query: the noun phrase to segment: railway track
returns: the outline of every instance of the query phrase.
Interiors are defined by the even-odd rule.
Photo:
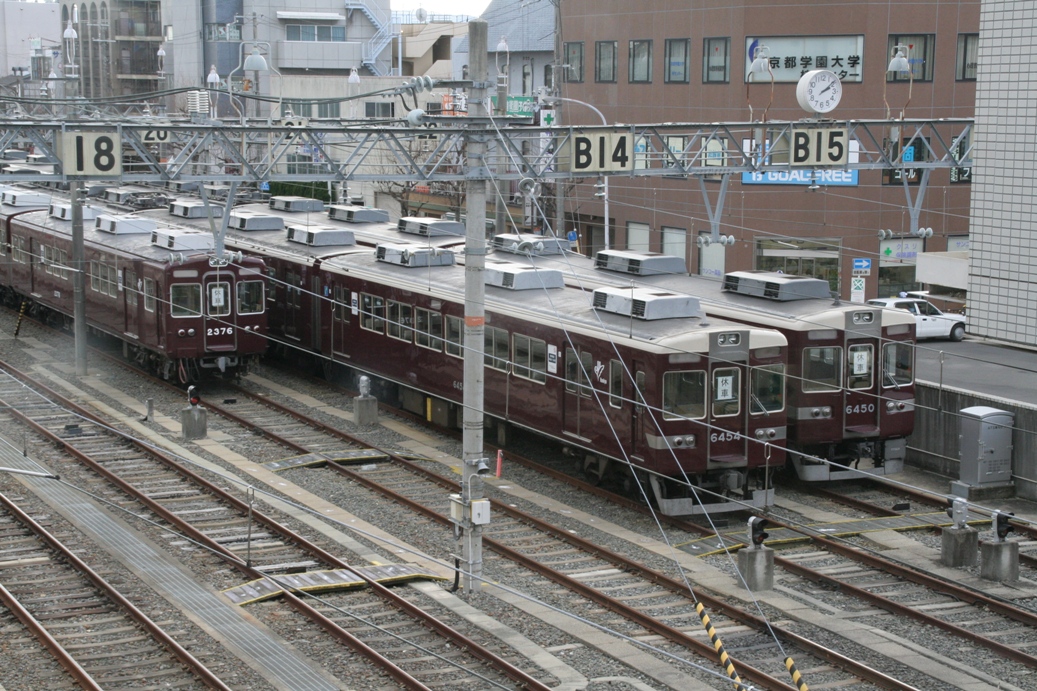
[[[196,474],[175,459],[108,428],[102,420],[5,363],[0,363],[0,403],[12,416],[60,447],[124,494],[147,507],[152,514],[222,559],[248,580],[292,572],[347,568],[351,566],[281,524],[238,497]],[[339,643],[358,653],[404,688],[422,689],[429,688],[417,676],[436,676],[429,671],[449,667],[452,680],[466,674],[498,688],[547,689],[544,684],[449,625],[439,621],[376,581],[360,574],[373,597],[399,611],[412,622],[405,634],[416,636],[424,654],[408,658],[398,655],[399,648],[411,645],[404,639],[387,636],[381,626],[354,626],[352,633],[322,613],[311,599],[286,591],[281,598]]]
[[[0,493],[0,600],[42,646],[50,652],[75,684],[84,689],[139,689],[144,684],[173,688],[204,688],[230,690],[219,677],[180,645],[171,634],[137,608],[112,585],[76,555],[76,545],[67,545],[19,507],[11,497]]]

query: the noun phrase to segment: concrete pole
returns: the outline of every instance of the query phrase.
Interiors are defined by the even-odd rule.
[[[74,334],[75,368],[77,376],[86,376],[88,372],[87,367],[87,337],[85,291],[86,275],[88,267],[85,261],[85,254],[81,184],[77,182],[70,182],[72,222],[72,271],[74,298]]]
[[[487,142],[481,127],[467,137],[468,165],[466,172],[467,203],[466,210],[464,364],[463,393],[463,443],[462,502],[464,507],[463,532],[463,564],[462,585],[464,592],[472,592],[482,573],[482,528],[471,523],[471,501],[482,497],[481,480],[477,472],[479,463],[484,456],[484,349],[485,297],[484,274],[486,249],[485,226],[488,170],[486,160]],[[469,118],[487,118],[487,44],[488,24],[481,19],[469,22],[470,73],[473,83],[468,109]]]

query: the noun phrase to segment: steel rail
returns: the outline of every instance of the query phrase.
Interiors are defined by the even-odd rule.
[[[4,495],[0,493],[0,501],[7,510],[70,563],[77,570],[143,627],[178,660],[210,688],[225,691],[231,691],[231,687],[227,686],[216,675],[172,638],[168,633],[135,606],[73,552]],[[62,652],[57,658],[76,678],[86,684],[95,684],[89,677],[83,679],[68,666],[62,656],[69,654],[55,641]],[[74,666],[86,674],[72,658],[67,656]]]

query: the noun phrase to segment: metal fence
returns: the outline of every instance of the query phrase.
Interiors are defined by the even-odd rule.
[[[1037,501],[1037,407],[1009,400],[948,387],[940,387],[934,384],[918,382],[916,386],[916,418],[915,431],[908,439],[907,464],[945,476],[952,480],[959,479],[960,419],[959,411],[973,406],[988,406],[1015,414],[1013,435],[1012,472],[1018,497]]]

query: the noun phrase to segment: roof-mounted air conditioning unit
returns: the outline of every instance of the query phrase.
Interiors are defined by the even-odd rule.
[[[661,275],[678,275],[687,273],[686,265],[683,259],[675,256],[652,252],[642,252],[627,250],[601,250],[596,255],[595,264],[596,268],[634,275],[642,276]]]
[[[235,229],[245,231],[259,231],[280,230],[284,230],[284,220],[279,216],[275,216],[267,214],[258,214],[241,211],[233,212],[229,214],[228,226]]]
[[[157,223],[152,219],[133,216],[117,216],[101,214],[95,218],[95,228],[100,231],[112,234],[147,234],[155,230]]]
[[[510,262],[487,261],[484,272],[486,285],[494,286],[514,290],[527,290],[564,287],[564,281],[561,271],[554,269],[545,269],[527,265]]]
[[[322,200],[303,197],[293,196],[274,196],[269,199],[269,208],[277,210],[292,212],[321,212],[325,209]]]
[[[174,216],[186,218],[208,218],[208,212],[205,205],[202,201],[186,200],[174,200],[169,205],[168,209],[170,214]]]
[[[790,301],[808,299],[828,299],[832,292],[828,281],[817,278],[764,271],[742,271],[725,273],[722,290],[739,294],[761,297],[778,301]]]
[[[297,225],[291,224],[287,226],[286,237],[288,241],[315,247],[322,246],[350,246],[355,245],[355,239],[353,231],[336,227]]]
[[[376,249],[376,257],[379,261],[409,267],[447,266],[454,264],[454,252],[448,249],[433,248],[415,244],[390,244],[384,243],[378,245]]]
[[[204,250],[210,250],[214,248],[214,240],[211,234],[182,228],[162,228],[153,230],[150,243],[154,246],[177,251]]]
[[[332,205],[328,207],[328,214],[329,218],[351,223],[388,223],[390,219],[388,211],[381,209],[371,207],[342,205]]]
[[[608,287],[595,290],[593,294],[593,307],[604,311],[645,320],[697,317],[703,316],[698,298],[650,288],[616,288]]]
[[[52,202],[50,205],[49,215],[57,219],[71,221],[72,219],[72,204],[69,202]],[[103,212],[103,208],[90,205],[84,205],[81,207],[83,220],[94,220]]]
[[[420,217],[403,217],[398,222],[397,229],[401,232],[427,237],[450,236],[464,237],[465,233],[465,225],[460,222],[434,218]]]

